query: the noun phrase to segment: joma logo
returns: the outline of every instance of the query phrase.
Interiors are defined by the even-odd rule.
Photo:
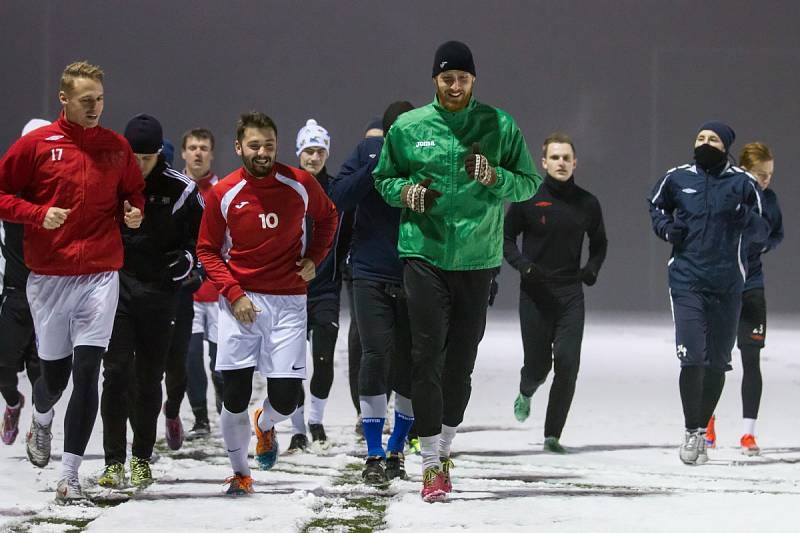
[[[417,141],[416,146],[416,148],[427,147],[434,147],[435,145],[435,141],[431,140],[426,140],[428,141]]]

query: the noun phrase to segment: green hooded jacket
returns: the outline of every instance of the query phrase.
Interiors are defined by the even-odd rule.
[[[375,187],[387,203],[394,207],[402,207],[401,190],[406,185],[418,183],[428,178],[433,179],[430,188],[440,191],[442,195],[429,212],[417,213],[407,208],[402,211],[398,240],[398,250],[401,257],[420,258],[443,270],[462,271],[500,267],[503,255],[504,201],[519,202],[531,198],[536,192],[542,180],[536,172],[524,139],[512,117],[503,111],[478,102],[473,98],[462,111],[450,112],[440,105],[435,97],[433,103],[400,115],[387,134],[377,166],[373,172]],[[497,180],[493,186],[487,187],[467,176],[464,163],[475,142],[479,143],[481,152],[496,170]]]

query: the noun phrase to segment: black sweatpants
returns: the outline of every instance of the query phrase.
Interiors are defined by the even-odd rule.
[[[320,399],[326,399],[330,393],[334,376],[334,359],[335,347],[338,336],[339,324],[340,303],[338,298],[328,298],[309,302],[307,306],[308,322],[308,331],[307,336],[311,343],[311,351],[313,363],[313,371],[309,387],[311,394]]]
[[[455,427],[461,423],[471,394],[471,378],[479,343],[484,334],[492,269],[465,271],[444,271],[422,260],[407,259],[404,266],[404,286],[407,298],[412,340],[412,405],[414,410],[416,429],[421,437],[440,434],[442,424]]]
[[[407,398],[411,398],[411,335],[406,297],[402,287],[395,284],[358,279],[353,281],[354,305],[355,316],[361,336],[362,353],[359,378],[359,391],[361,396],[377,396],[389,392],[389,387],[399,394]]]
[[[743,418],[757,419],[760,406],[762,391],[762,377],[760,367],[760,351],[764,347],[767,330],[766,302],[763,287],[744,291],[742,297],[742,305],[739,323],[737,343],[741,353],[743,374],[741,387]]]
[[[126,458],[126,443],[127,423],[129,415],[134,436],[132,446],[132,455],[146,460],[151,457],[156,437],[156,428],[162,400],[162,379],[173,332],[177,303],[177,293],[152,289],[138,282],[124,283],[120,283],[120,298],[109,347],[103,359],[103,390],[101,404],[101,413],[104,426],[103,437],[106,464],[124,463]]]
[[[29,306],[24,289],[5,287],[0,299],[0,391],[7,405],[17,405],[20,398],[18,390],[18,372],[26,369],[30,384],[35,383],[40,374],[38,354],[36,349],[34,328]]]
[[[349,304],[350,314],[350,324],[348,330],[348,371],[349,385],[351,400],[358,414],[360,414],[360,405],[358,385],[359,379],[362,350],[360,336],[355,315],[354,309],[353,290],[352,281],[346,279],[344,282]]]
[[[720,294],[694,291],[670,290],[670,294],[676,333],[676,353],[681,365],[679,384],[686,429],[705,428],[716,407],[724,386],[725,372],[731,370],[731,352],[735,342],[741,304],[741,293]]]
[[[187,390],[187,356],[192,333],[192,326],[194,314],[192,291],[184,287],[178,291],[177,310],[175,314],[173,335],[166,358],[165,371],[165,386],[167,398],[164,405],[164,413],[166,418],[178,418],[180,407]]]
[[[521,370],[520,393],[530,397],[545,381],[551,369],[555,372],[550,392],[544,427],[544,436],[560,438],[573,399],[580,363],[580,356],[585,316],[583,291],[580,283],[558,287],[542,286],[530,294],[523,289],[520,293],[519,311],[524,353],[524,364]]]

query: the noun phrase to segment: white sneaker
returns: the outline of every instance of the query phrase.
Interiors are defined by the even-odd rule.
[[[51,430],[52,423],[47,425],[41,425],[34,419],[28,432],[26,438],[26,447],[29,460],[36,466],[42,468],[48,464],[50,459],[52,435]]]
[[[705,464],[710,460],[707,453],[707,446],[706,433],[705,428],[701,428],[703,429],[698,429],[698,439],[699,437],[698,454],[696,464],[700,465]]]
[[[71,503],[77,501],[84,500],[85,498],[78,477],[73,478],[62,478],[58,483],[56,491],[56,502],[64,504],[65,503]]]
[[[696,464],[699,456],[700,442],[700,434],[695,430],[686,430],[683,444],[680,446],[679,455],[682,462],[688,465],[692,465]]]

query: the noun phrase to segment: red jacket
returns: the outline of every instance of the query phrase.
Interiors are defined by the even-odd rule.
[[[119,228],[125,199],[143,211],[144,201],[144,180],[126,139],[110,130],[100,127],[85,129],[66,120],[63,114],[58,121],[29,133],[14,143],[0,162],[0,219],[25,224],[23,245],[25,263],[34,273],[49,275],[81,275],[121,269],[123,262],[123,250]],[[49,207],[72,209],[64,225],[54,230],[47,230],[42,225]]]
[[[232,303],[244,294],[245,290],[268,294],[286,295],[305,294],[307,290],[306,284],[299,275],[300,268],[296,263],[302,258],[310,258],[317,266],[326,255],[333,241],[338,219],[336,208],[314,177],[302,170],[275,162],[272,173],[261,179],[254,178],[242,168],[230,174],[210,190],[201,224],[197,248],[198,256],[214,286]],[[305,219],[306,214],[314,221],[314,235],[307,237]],[[309,237],[311,245],[305,250]]]
[[[219,297],[219,293],[209,279],[205,279],[198,290],[193,293],[193,301],[205,303],[216,303]],[[205,202],[208,202],[208,196],[212,188],[219,180],[218,176],[210,172],[209,175],[195,182]],[[184,174],[189,175],[185,169]]]

